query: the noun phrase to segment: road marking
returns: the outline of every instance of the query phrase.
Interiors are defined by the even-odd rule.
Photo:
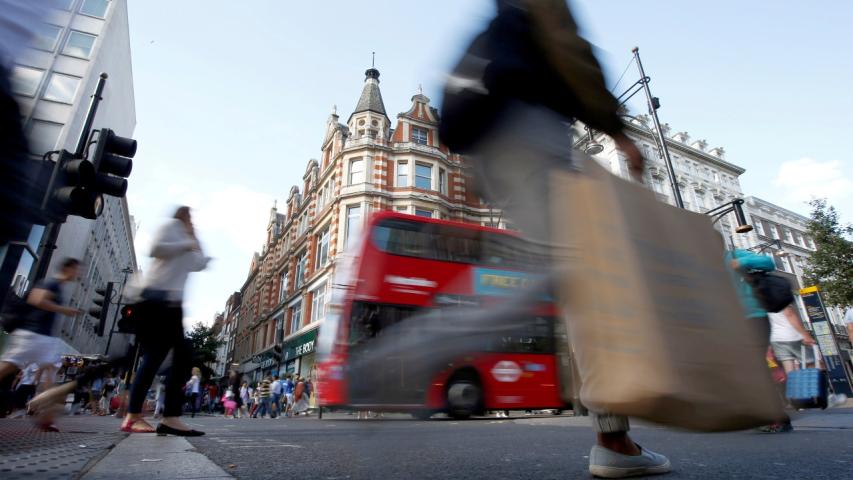
[[[266,444],[264,445],[243,445],[231,446],[231,448],[252,448],[273,447],[277,447],[298,448],[303,448],[302,446],[289,444],[282,444],[272,445]]]

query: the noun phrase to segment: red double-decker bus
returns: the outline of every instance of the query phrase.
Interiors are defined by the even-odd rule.
[[[544,258],[534,254],[523,239],[510,232],[479,226],[418,217],[383,211],[371,217],[357,245],[343,257],[333,287],[330,307],[319,335],[316,391],[320,408],[408,412],[422,419],[441,411],[460,419],[494,410],[561,410],[571,407],[562,399],[559,369],[568,367],[568,356],[557,347],[567,344],[553,304],[541,289],[532,302],[519,302],[519,295],[535,290],[528,287],[542,275]]]

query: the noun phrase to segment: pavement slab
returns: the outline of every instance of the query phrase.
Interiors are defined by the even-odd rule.
[[[14,419],[0,419],[0,477],[4,480],[33,479],[76,479],[124,438],[128,435],[118,431],[118,419],[107,420],[89,417],[60,417],[57,422],[61,432],[41,432],[28,418]]]

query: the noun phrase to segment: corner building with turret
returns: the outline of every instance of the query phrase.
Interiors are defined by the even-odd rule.
[[[301,185],[292,187],[283,208],[271,208],[265,245],[252,259],[249,274],[240,291],[242,302],[235,338],[232,364],[246,379],[253,381],[273,372],[312,375],[318,327],[323,321],[337,255],[354,241],[371,211],[388,210],[433,218],[507,228],[506,220],[479,199],[473,188],[462,157],[449,151],[438,136],[439,117],[429,98],[419,92],[413,96],[408,110],[397,115],[394,124],[387,114],[380,88],[380,71],[371,67],[366,72],[364,87],[354,110],[343,124],[335,110],[327,120],[319,160],[308,161]]]

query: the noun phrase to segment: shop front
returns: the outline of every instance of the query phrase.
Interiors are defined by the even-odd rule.
[[[256,382],[268,376],[279,375],[279,365],[281,357],[278,351],[274,347],[253,356],[252,360],[257,366],[252,375],[252,380]]]
[[[313,372],[315,360],[315,349],[318,329],[316,328],[298,335],[284,342],[282,349],[283,360],[282,363],[282,373],[289,373],[293,375],[297,374],[306,377],[313,376]]]

